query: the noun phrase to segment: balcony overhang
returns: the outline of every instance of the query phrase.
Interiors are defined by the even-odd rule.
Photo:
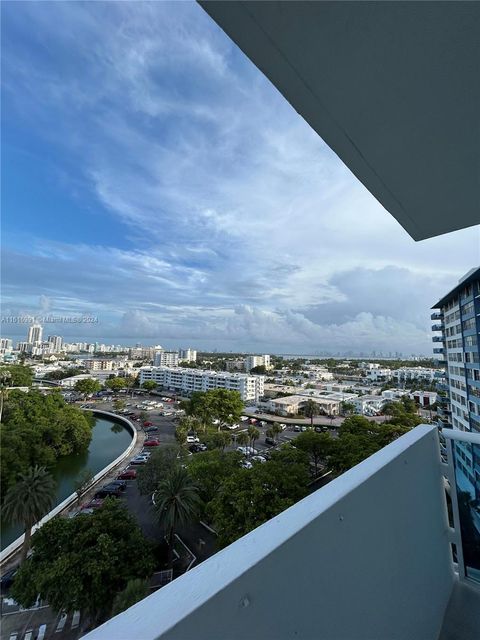
[[[480,129],[480,84],[477,77],[480,60],[480,4],[473,2],[248,2],[200,1],[201,5],[265,75],[377,199],[417,241],[479,223]]]

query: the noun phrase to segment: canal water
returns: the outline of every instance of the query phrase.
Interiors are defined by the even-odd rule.
[[[132,439],[132,435],[126,427],[119,423],[103,418],[97,418],[92,433],[92,437],[88,451],[81,454],[66,456],[58,460],[52,472],[58,484],[57,495],[54,507],[60,503],[75,491],[74,484],[82,470],[88,468],[94,475],[100,471],[119,456],[129,445]],[[10,525],[2,520],[1,545],[2,550],[10,544],[23,533],[22,525]]]

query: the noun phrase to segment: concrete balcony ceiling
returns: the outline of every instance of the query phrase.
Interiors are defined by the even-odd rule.
[[[480,62],[480,2],[250,2],[200,1],[201,5],[265,75],[376,198],[398,221],[416,241],[480,223],[480,84],[477,79]]]

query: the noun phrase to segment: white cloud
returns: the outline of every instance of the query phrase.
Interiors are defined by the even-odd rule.
[[[70,178],[89,189],[97,204],[97,215],[129,226],[128,247],[75,245],[71,238],[55,243],[43,238],[11,257],[9,303],[37,304],[38,295],[52,296],[58,309],[83,308],[105,315],[98,336],[119,335],[134,338],[218,340],[235,348],[269,345],[271,349],[395,350],[428,352],[428,306],[478,260],[478,230],[471,229],[415,244],[306,124],[195,3],[57,3],[48,5],[25,3],[9,14],[9,24],[48,44],[54,58],[38,56],[18,43],[10,47],[4,91],[23,126],[44,131],[45,139],[58,150],[59,165],[64,153],[79,173]]]

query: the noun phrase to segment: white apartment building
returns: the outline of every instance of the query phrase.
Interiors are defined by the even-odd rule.
[[[184,362],[196,362],[197,358],[197,351],[193,349],[189,348],[185,349],[180,349],[179,354],[179,361]]]
[[[54,353],[58,353],[62,350],[63,338],[60,336],[48,336],[47,341],[52,344],[52,349]]]
[[[128,349],[128,355],[130,359],[141,360],[153,360],[155,353],[155,349],[152,347],[136,347]]]
[[[367,370],[366,375],[366,379],[372,382],[382,382],[391,380],[393,373],[391,369],[387,368],[375,368]]]
[[[87,359],[83,361],[84,367],[89,371],[111,371],[115,368],[117,363],[113,360],[97,359]]]
[[[313,366],[310,365],[306,367],[306,372],[310,380],[322,381],[333,380],[335,376],[330,372],[325,369],[325,368]]]
[[[171,351],[159,350],[155,352],[153,366],[172,367],[177,367],[179,360],[179,354],[175,351]]]
[[[384,405],[387,401],[385,397],[377,395],[365,395],[350,400],[355,406],[355,413],[367,416],[371,415],[375,415],[378,413],[380,413]]]
[[[259,366],[264,366],[267,370],[271,368],[270,355],[251,355],[246,357],[244,363],[245,369],[248,373],[252,368]]]
[[[178,367],[174,368],[154,366],[152,367],[143,367],[139,368],[140,384],[148,380],[153,380],[159,385],[183,393],[189,393],[195,391],[206,391],[214,389],[225,389],[239,392],[244,402],[255,402],[264,394],[264,376],[252,376],[245,374],[213,371]]]
[[[423,407],[428,407],[434,404],[437,400],[437,393],[428,391],[418,390],[409,395],[412,399]]]
[[[27,342],[34,344],[42,342],[43,328],[40,324],[33,324],[28,328],[28,333]]]
[[[404,381],[417,379],[418,380],[422,379],[431,382],[435,379],[438,373],[438,369],[429,368],[421,367],[402,367],[397,369],[392,372],[392,378],[400,383]]]

